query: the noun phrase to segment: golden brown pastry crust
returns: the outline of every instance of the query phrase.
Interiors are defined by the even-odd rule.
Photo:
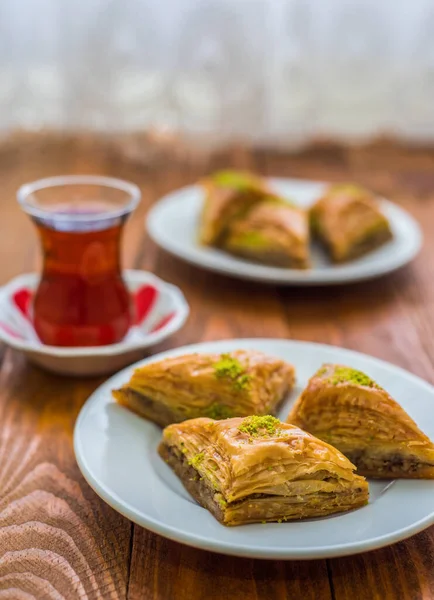
[[[325,245],[334,261],[340,262],[356,258],[382,245],[392,238],[392,233],[387,219],[380,209],[375,196],[366,190],[351,184],[345,184],[331,187],[322,198],[318,200],[310,210],[310,214],[313,233],[319,237]]]
[[[434,445],[397,402],[393,400],[389,394],[366,375],[343,365],[326,364],[312,377],[290,413],[287,420],[338,448],[357,466],[358,472],[367,477],[394,479],[399,478],[434,478]]]
[[[275,411],[293,385],[295,378],[294,367],[277,358],[252,350],[239,350],[222,354],[193,354],[170,358],[147,364],[135,370],[129,382],[120,389],[112,392],[119,403],[162,426],[200,416],[209,416],[215,418],[226,418],[232,416],[246,416],[252,414],[266,414]]]
[[[309,222],[307,212],[280,199],[271,199],[260,203],[253,207],[243,219],[236,220],[229,225],[228,233],[223,243],[224,248],[230,252],[256,261],[278,266],[298,268],[307,268],[309,264]]]
[[[256,522],[290,520],[331,514],[363,506],[368,500],[368,485],[364,478],[354,474],[354,467],[339,451],[296,427],[269,416],[259,417],[235,418],[219,421],[203,418],[195,419],[172,425],[165,429],[159,450],[161,455],[175,471],[191,494],[220,521],[226,525],[238,525]]]
[[[213,174],[201,182],[205,192],[205,199],[200,217],[199,238],[201,243],[205,245],[219,245],[224,237],[229,224],[233,219],[241,217],[255,204],[271,193],[265,182],[261,178],[249,173],[230,171],[222,171]]]

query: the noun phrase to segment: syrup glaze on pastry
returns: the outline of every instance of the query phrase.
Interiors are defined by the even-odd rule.
[[[288,417],[289,422],[302,428],[339,449],[356,465],[359,473],[367,477],[391,479],[400,478],[434,478],[434,445],[398,403],[382,388],[364,373],[341,365],[325,364],[310,380]]]
[[[339,451],[295,426],[283,423],[271,416],[253,416],[245,418],[234,418],[220,421],[204,418],[194,419],[165,428],[159,450],[160,454],[182,481],[186,489],[202,506],[206,508],[224,525],[239,525],[258,522],[283,521],[328,515],[360,507],[368,503],[368,485],[364,478],[354,473],[355,467]]]
[[[170,358],[147,364],[135,370],[129,382],[119,389],[112,392],[118,402],[142,416],[153,421],[162,426],[196,417],[205,416],[217,419],[254,414],[263,415],[275,411],[294,384],[295,374],[294,368],[280,359],[252,350],[239,350],[222,354],[209,354],[199,353]]]
[[[278,198],[270,198],[254,206],[243,219],[235,220],[229,227],[228,233],[223,243],[224,248],[233,254],[239,255],[262,263],[284,267],[305,268],[309,267],[309,222],[307,212]]]
[[[201,243],[205,245],[220,245],[230,223],[234,219],[243,217],[251,207],[262,200],[271,193],[266,184],[261,178],[249,173],[233,171],[220,171],[201,181],[205,194],[205,198],[200,219],[199,238]]]
[[[344,184],[330,187],[326,194],[316,202],[310,211],[310,215],[313,234],[320,238],[328,250],[333,260],[337,262],[345,261],[356,258],[382,245],[393,237],[387,218],[381,211],[374,195],[365,189],[352,184]]]

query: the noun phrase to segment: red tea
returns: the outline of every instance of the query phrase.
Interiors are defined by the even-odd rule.
[[[101,212],[101,206],[93,207],[88,205],[85,210],[58,206],[51,208],[48,218],[34,219],[41,238],[44,262],[41,281],[34,298],[33,317],[35,330],[43,343],[58,346],[92,346],[110,344],[120,341],[126,334],[132,322],[130,296],[121,275],[120,258],[120,240],[124,218],[98,220],[93,223],[74,219],[79,214]],[[64,215],[72,212],[70,221],[60,220],[56,223],[56,214]]]

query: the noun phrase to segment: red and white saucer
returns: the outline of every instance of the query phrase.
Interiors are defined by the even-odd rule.
[[[22,351],[30,361],[53,372],[69,375],[80,376],[99,375],[115,371],[142,358],[151,347],[159,343],[177,331],[184,325],[189,313],[189,306],[181,290],[148,272],[136,270],[126,270],[123,276],[134,300],[136,312],[136,322],[122,341],[113,345],[89,347],[58,347],[45,345],[38,338],[34,330],[31,318],[31,300],[39,279],[37,274],[25,274],[13,279],[0,289],[0,341],[13,348]]]

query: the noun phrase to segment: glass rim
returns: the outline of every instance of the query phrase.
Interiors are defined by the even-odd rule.
[[[141,197],[141,192],[139,188],[136,184],[123,180],[106,176],[90,175],[67,175],[63,176],[55,176],[41,179],[21,185],[17,191],[17,201],[26,213],[37,218],[43,219],[49,217],[58,221],[74,221],[96,222],[110,218],[118,218],[126,215],[132,212],[137,206]],[[39,191],[50,188],[75,185],[92,185],[116,189],[124,192],[130,196],[129,201],[121,207],[95,214],[91,214],[87,213],[83,214],[78,213],[70,214],[52,212],[42,207],[35,206],[28,201],[29,196]]]

